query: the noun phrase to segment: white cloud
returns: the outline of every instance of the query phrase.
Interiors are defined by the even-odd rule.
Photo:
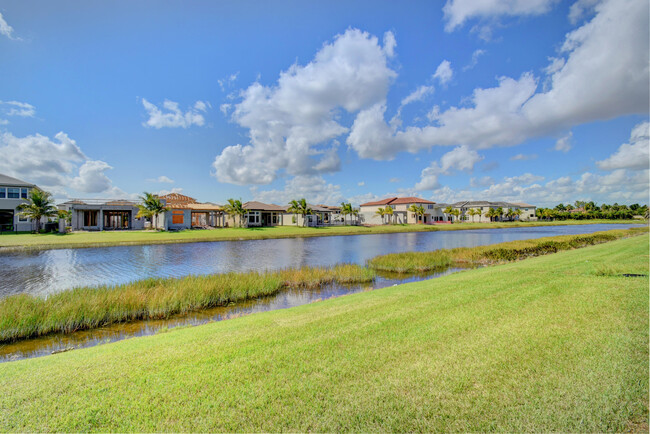
[[[631,132],[630,143],[626,143],[621,145],[616,152],[606,159],[596,163],[600,169],[609,171],[619,169],[643,170],[647,170],[650,164],[650,148],[649,131],[650,123],[644,122],[635,126]]]
[[[600,0],[579,0],[571,5],[569,13],[569,19],[572,24],[577,23],[588,11],[593,9]]]
[[[533,160],[538,158],[538,154],[521,154],[521,153],[508,158],[512,161],[524,161]]]
[[[363,181],[359,182],[356,184],[359,186],[365,186],[365,182]]]
[[[165,127],[169,127],[174,128],[178,127],[187,128],[193,125],[203,126],[206,121],[201,113],[205,113],[210,106],[209,102],[198,101],[189,109],[185,113],[180,109],[178,103],[168,100],[164,101],[162,110],[155,105],[143,98],[142,103],[150,118],[142,124],[147,127],[152,127],[158,129]]]
[[[486,52],[486,51],[482,49],[476,49],[472,54],[471,60],[469,64],[468,64],[462,68],[463,72],[473,68],[477,65],[479,57],[487,53]]]
[[[560,151],[565,153],[569,151],[572,147],[571,143],[572,137],[572,132],[569,132],[568,134],[562,137],[556,141],[554,148],[556,151]]]
[[[495,183],[495,181],[492,177],[488,176],[485,176],[478,179],[474,177],[470,178],[470,186],[473,187],[484,187],[489,186]]]
[[[35,107],[28,103],[16,101],[0,101],[1,112],[7,116],[32,117],[35,115]]]
[[[232,74],[226,78],[222,79],[218,79],[217,82],[219,85],[222,91],[226,92],[226,88],[228,88],[232,86],[238,78],[239,72]]]
[[[465,146],[460,146],[448,152],[441,157],[440,162],[432,162],[430,166],[422,170],[421,175],[421,179],[414,187],[415,190],[431,190],[439,187],[438,177],[441,175],[452,175],[457,170],[471,172],[476,164],[485,158],[481,156],[476,152]]]
[[[443,60],[439,65],[434,73],[433,78],[438,79],[440,84],[444,85],[448,83],[452,79],[453,75],[453,71],[451,67],[451,63],[447,60]]]
[[[6,22],[1,12],[0,14],[0,34],[3,35],[12,40],[22,40],[19,38],[14,36],[13,33],[14,29]]]
[[[346,143],[363,158],[391,159],[400,151],[415,152],[435,146],[464,145],[479,148],[515,145],[528,139],[567,130],[575,125],[600,120],[605,120],[628,114],[647,113],[650,96],[649,82],[648,2],[643,0],[608,0],[596,6],[596,15],[587,23],[566,35],[561,52],[565,59],[564,63],[552,60],[549,91],[537,92],[538,80],[532,73],[523,73],[519,79],[500,77],[498,87],[474,90],[468,107],[452,107],[444,111],[434,108],[428,116],[433,124],[423,127],[410,126],[398,131],[399,122],[386,123],[384,119],[385,105],[381,103],[359,112]]]
[[[268,87],[256,82],[242,92],[242,101],[236,104],[232,116],[233,121],[249,131],[250,144],[226,146],[213,162],[216,178],[222,182],[238,184],[268,184],[276,178],[279,171],[302,176],[339,171],[340,161],[336,152],[336,138],[347,132],[348,128],[338,122],[340,109],[353,113],[384,101],[391,81],[397,74],[387,66],[387,56],[392,50],[391,36],[386,38],[387,47],[381,48],[376,37],[356,29],[349,29],[344,34],[336,36],[333,42],[324,45],[311,62],[303,66],[294,64],[286,71],[281,73],[276,86]]]
[[[156,178],[151,178],[147,179],[147,182],[166,183],[172,183],[176,182],[172,179],[164,175],[162,175]]]
[[[124,197],[125,193],[113,185],[111,181],[104,173],[112,167],[102,161],[89,159],[82,151],[73,139],[69,138],[67,134],[60,132],[52,139],[39,134],[22,137],[17,137],[10,133],[0,134],[0,154],[4,156],[0,161],[0,172],[35,184],[42,188],[51,192],[59,197],[68,197],[71,190],[82,193],[101,193],[106,197]]]
[[[443,9],[446,22],[445,30],[449,32],[454,30],[468,20],[476,18],[484,20],[493,20],[503,16],[525,16],[540,15],[548,12],[551,8],[558,0],[483,0],[479,1],[473,0],[448,0]]]
[[[394,34],[390,31],[386,31],[384,35],[383,40],[383,49],[386,54],[386,56],[390,58],[394,56],[394,51],[397,44],[396,41]]]
[[[179,194],[183,192],[183,188],[177,187],[175,187],[170,190],[163,189],[155,192],[153,193],[159,196],[164,196],[168,194],[175,193],[179,193]]]
[[[429,86],[423,85],[420,86],[414,91],[406,97],[402,99],[401,103],[401,107],[409,104],[414,102],[421,101],[427,96],[434,92],[434,86]]]
[[[296,176],[285,182],[284,189],[280,190],[259,190],[258,187],[252,187],[251,192],[255,200],[265,203],[273,203],[281,205],[286,205],[289,201],[304,198],[311,204],[318,204],[335,205],[341,202],[344,198],[340,190],[340,186],[328,183],[320,176],[311,176]]]

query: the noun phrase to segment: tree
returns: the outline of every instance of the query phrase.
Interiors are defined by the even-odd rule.
[[[474,217],[477,213],[477,210],[473,208],[470,208],[467,212],[471,217],[472,218],[472,222],[474,222]]]
[[[243,227],[243,216],[248,212],[243,206],[241,200],[232,199],[232,198],[228,200],[228,204],[224,205],[223,208],[224,212],[232,216],[238,216],[239,223],[239,227]]]
[[[450,205],[446,207],[443,212],[448,216],[454,215],[453,214],[453,210],[454,208]]]
[[[496,216],[494,216],[499,218],[497,219],[502,219],[504,212],[502,207],[498,207],[496,210]]]
[[[357,208],[351,208],[351,209],[350,214],[358,219],[359,213],[359,209]],[[351,203],[350,206],[351,207]]]
[[[385,215],[389,217],[389,223],[392,223],[394,214],[393,209],[390,205],[387,205],[384,209],[384,211]]]
[[[303,198],[298,201],[294,200],[289,202],[289,207],[286,212],[298,214],[302,215],[303,219],[303,227],[307,226],[306,225],[306,216],[312,214],[313,212],[306,202],[305,198]]]
[[[508,211],[506,213],[506,217],[511,220],[515,219],[514,218],[514,210],[512,208],[508,208]]]
[[[36,231],[40,231],[40,222],[42,217],[53,217],[58,216],[58,210],[54,205],[54,201],[52,198],[50,193],[36,188],[30,190],[27,203],[22,203],[15,208],[24,217],[28,218],[36,223]]]
[[[494,218],[499,215],[498,214],[497,210],[493,208],[489,208],[489,209],[486,213],[486,217],[487,217],[491,220],[489,221],[493,221],[493,217]]]
[[[347,224],[345,217],[345,216],[349,215],[353,213],[353,211],[351,203],[347,203],[343,202],[341,204],[341,213],[344,217],[344,224]]]
[[[163,202],[157,195],[143,191],[143,195],[138,198],[142,201],[142,204],[138,205],[139,211],[135,218],[148,218],[152,220],[152,226],[157,228],[157,216],[162,213],[168,211]]]
[[[462,212],[458,209],[453,209],[451,212],[451,214],[455,217],[456,221],[459,221],[459,217],[461,213]]]
[[[421,205],[417,205],[413,204],[409,207],[408,211],[409,211],[415,214],[418,218],[418,224],[421,220],[421,216],[422,218],[426,212],[423,206]]]
[[[375,214],[380,216],[382,221],[382,224],[384,224],[384,217],[386,214],[386,212],[384,208],[378,208]]]

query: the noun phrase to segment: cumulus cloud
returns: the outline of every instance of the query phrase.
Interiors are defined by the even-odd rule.
[[[522,161],[533,160],[538,158],[538,154],[523,154],[521,153],[508,158],[512,161]]]
[[[475,151],[465,146],[460,146],[448,152],[441,157],[440,162],[434,162],[428,167],[421,172],[421,180],[414,186],[415,190],[431,190],[439,187],[438,177],[441,175],[452,175],[456,170],[468,172],[471,172],[476,164],[484,158]]]
[[[226,146],[213,162],[214,174],[219,181],[237,184],[267,184],[276,179],[279,170],[295,176],[305,176],[338,171],[340,166],[336,138],[347,132],[348,128],[338,122],[340,110],[350,113],[358,112],[385,100],[389,85],[396,73],[387,66],[387,58],[394,48],[393,36],[385,36],[385,47],[381,47],[376,37],[356,29],[349,29],[321,48],[312,61],[303,66],[295,64],[280,74],[277,85],[268,87],[256,82],[241,93],[242,100],[233,107],[232,120],[240,126],[248,130],[250,144]]]
[[[434,73],[433,78],[437,79],[443,85],[447,84],[451,80],[453,76],[453,71],[451,67],[451,63],[447,60],[443,60],[439,65]]]
[[[147,121],[142,124],[146,127],[152,127],[158,129],[166,127],[175,128],[180,127],[187,128],[193,125],[203,126],[205,122],[204,116],[201,114],[206,112],[211,106],[208,102],[200,101],[196,101],[194,105],[184,112],[179,107],[179,103],[168,100],[164,101],[161,109],[143,98],[142,103],[149,117]]]
[[[112,167],[102,161],[89,159],[82,151],[75,141],[62,131],[55,135],[54,139],[38,134],[22,137],[17,137],[8,132],[0,135],[0,153],[3,157],[0,161],[0,172],[33,183],[60,196],[66,196],[69,189],[84,193],[102,193],[108,195],[124,195],[122,191],[113,186],[111,181],[104,173]]]
[[[165,183],[174,183],[174,180],[164,175],[162,175],[156,178],[151,178],[147,179],[148,182]]]
[[[619,169],[642,170],[647,170],[650,164],[650,148],[649,131],[650,123],[644,122],[635,126],[632,130],[629,143],[622,144],[615,153],[606,159],[595,163],[600,169],[609,171]]]
[[[397,44],[394,34],[392,32],[388,31],[389,32],[385,32],[383,39],[383,49],[386,54],[387,57],[392,57],[394,56],[395,48]]]
[[[311,204],[319,204],[334,205],[340,203],[344,198],[340,190],[340,186],[329,183],[321,176],[300,175],[302,176],[296,176],[286,181],[283,190],[261,190],[257,187],[252,187],[251,190],[255,200],[266,203],[273,203],[282,205],[289,203],[289,201],[304,198]]]
[[[568,134],[562,137],[556,141],[554,148],[557,152],[558,151],[566,153],[567,152],[571,149],[572,145],[571,147],[572,132],[569,132]]]
[[[401,102],[401,107],[405,106],[414,102],[421,101],[427,96],[434,92],[434,86],[429,86],[423,85],[418,87],[415,91],[403,98]]]
[[[14,33],[14,29],[7,23],[2,14],[1,12],[0,15],[0,34],[1,34],[12,40],[22,40],[19,38],[14,36],[13,31]]]
[[[493,20],[503,16],[527,16],[540,15],[548,12],[551,8],[559,0],[484,0],[480,1],[472,0],[448,0],[443,8],[444,16],[446,21],[445,30],[450,32],[461,26],[469,19]]]
[[[383,102],[361,111],[357,116],[346,143],[363,158],[390,159],[400,151],[416,152],[436,146],[465,145],[480,149],[518,144],[530,138],[565,131],[575,125],[600,120],[605,120],[628,114],[647,113],[650,94],[648,79],[649,71],[648,2],[643,0],[610,0],[596,5],[593,19],[566,35],[560,54],[564,62],[552,61],[549,89],[538,92],[538,78],[529,72],[522,74],[519,79],[500,77],[498,87],[475,89],[467,107],[452,107],[444,111],[435,107],[428,116],[432,124],[422,127],[411,126],[399,131],[397,122],[386,123],[384,116],[386,108]]]

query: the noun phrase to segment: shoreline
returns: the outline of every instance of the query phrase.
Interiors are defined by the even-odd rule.
[[[485,229],[522,228],[529,227],[586,225],[593,224],[610,224],[614,225],[627,224],[647,225],[648,221],[628,220],[566,220],[568,221],[534,222],[459,223],[432,225],[399,225],[353,226],[311,228],[292,227],[236,228],[221,228],[206,230],[188,230],[176,232],[136,231],[110,232],[77,232],[63,235],[57,234],[12,234],[0,235],[0,254],[7,252],[89,248],[123,246],[210,242],[322,237],[329,236],[368,235],[399,233],[449,231]],[[68,240],[74,236],[75,240]]]

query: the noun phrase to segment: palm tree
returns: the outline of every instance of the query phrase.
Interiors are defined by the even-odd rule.
[[[491,223],[493,220],[498,214],[497,210],[493,208],[491,208],[487,211],[486,216],[486,217],[490,218]]]
[[[519,209],[514,210],[513,213],[513,217],[517,217],[517,220],[519,220],[520,215],[521,217],[522,211],[522,210],[518,208]]]
[[[468,210],[468,214],[472,217],[472,222],[474,222],[474,217],[477,213],[477,210],[473,208],[471,208]]]
[[[358,222],[359,210],[358,208],[352,208],[350,203],[351,210],[350,214],[354,217],[356,217],[356,219]]]
[[[138,198],[142,201],[142,205],[138,205],[139,211],[135,218],[148,218],[152,220],[152,226],[158,228],[157,216],[160,214],[169,210],[158,196],[154,194],[146,192],[143,192],[143,195]]]
[[[384,208],[378,208],[375,214],[380,216],[382,221],[382,224],[384,224],[384,217],[386,214],[386,212]]]
[[[50,193],[34,187],[29,193],[28,199],[28,203],[22,203],[15,208],[24,217],[28,218],[36,223],[36,232],[39,232],[41,218],[46,217],[53,217],[58,216],[58,209],[54,206],[54,202]]]
[[[479,222],[480,222],[482,214],[482,208],[478,207],[480,208],[476,208],[475,214],[479,216]]]
[[[238,216],[239,224],[240,228],[243,224],[243,216],[248,212],[243,206],[241,200],[232,199],[232,198],[228,200],[228,204],[224,205],[223,208],[224,212],[233,216]]]
[[[298,214],[302,215],[303,219],[303,227],[306,226],[306,215],[309,215],[313,213],[312,209],[308,205],[305,198],[303,198],[298,201],[294,200],[289,202],[289,207],[286,212]]]
[[[453,215],[453,210],[454,208],[450,205],[445,208],[443,212],[449,216]]]
[[[387,205],[384,210],[384,212],[388,217],[389,215],[389,223],[392,223],[394,212],[393,213],[393,208],[389,205]]]
[[[462,212],[458,209],[453,209],[451,212],[451,214],[456,218],[454,219],[458,222],[459,221],[459,217],[461,213]]]
[[[503,209],[502,207],[498,207],[496,210],[496,216],[494,217],[499,217],[497,218],[502,219],[503,215]]]
[[[343,202],[341,204],[341,213],[344,217],[344,224],[347,224],[345,217],[346,216],[352,214],[353,211],[351,203],[347,203]]]
[[[422,222],[421,221],[421,217],[423,217],[426,211],[422,205],[417,205],[413,204],[409,207],[408,211],[409,211],[415,214],[418,218],[418,223]]]
[[[511,220],[514,220],[514,210],[512,208],[508,208],[508,211],[506,213],[506,217]]]

